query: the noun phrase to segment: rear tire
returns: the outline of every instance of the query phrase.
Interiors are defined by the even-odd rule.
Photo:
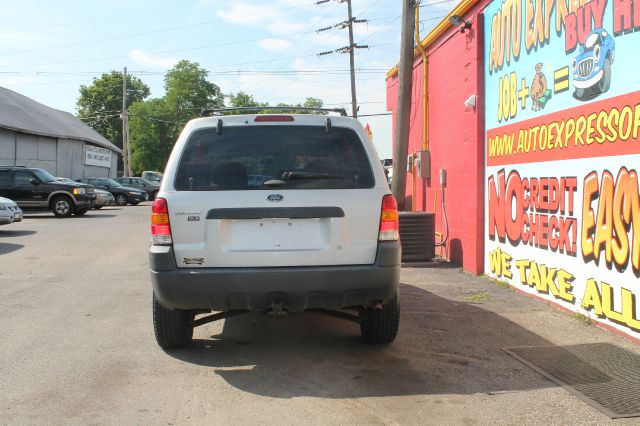
[[[186,347],[192,342],[194,314],[192,311],[180,310],[170,310],[161,306],[154,293],[153,298],[153,320],[155,337],[157,342],[162,349],[167,350],[182,348]]]
[[[56,217],[63,218],[69,217],[73,214],[74,210],[74,205],[72,200],[67,196],[62,195],[54,198],[51,203],[51,209],[53,213]]]
[[[369,344],[388,344],[394,341],[398,333],[400,314],[400,307],[398,297],[398,293],[394,298],[384,305],[382,309],[368,308],[364,308],[361,312],[360,325],[362,338]]]

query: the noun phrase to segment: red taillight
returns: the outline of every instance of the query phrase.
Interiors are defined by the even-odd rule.
[[[292,116],[280,115],[257,115],[254,121],[257,122],[290,122],[294,121],[294,117]]]
[[[382,204],[379,233],[379,241],[395,241],[399,239],[399,229],[398,210],[397,203],[393,195],[384,195],[382,200]]]
[[[172,239],[167,204],[166,200],[162,198],[156,198],[152,206],[151,228],[152,240],[152,245],[168,245],[172,244]]]

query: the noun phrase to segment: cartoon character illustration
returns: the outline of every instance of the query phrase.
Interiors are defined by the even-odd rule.
[[[583,46],[580,47],[579,53],[574,59],[572,65],[573,79],[573,83],[575,90],[573,94],[576,99],[583,100],[588,100],[609,90],[611,81],[611,65],[613,64],[615,56],[615,45],[613,37],[605,30],[601,28],[593,29],[587,37]]]
[[[543,108],[551,96],[551,91],[547,89],[547,81],[545,76],[542,71],[543,63],[538,63],[535,68],[536,72],[530,90],[530,95],[533,102],[532,109],[533,111],[537,111]]]

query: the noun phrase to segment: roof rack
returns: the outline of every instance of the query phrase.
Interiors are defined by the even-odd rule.
[[[288,113],[293,110],[295,111],[320,112],[318,111],[327,112],[331,112],[338,113],[342,116],[347,116],[346,108],[335,108],[331,109],[323,108],[303,107],[291,106],[256,106],[254,107],[242,107],[230,108],[214,109],[206,108],[201,111],[201,117],[215,116],[222,115],[225,113],[238,111],[243,112],[256,111],[254,112],[267,111],[281,111]]]

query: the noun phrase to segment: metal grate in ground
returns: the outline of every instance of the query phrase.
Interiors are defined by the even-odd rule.
[[[559,385],[611,418],[630,417],[640,417],[640,356],[632,352],[608,343],[597,343],[567,346],[530,346],[503,348],[504,351]]]

